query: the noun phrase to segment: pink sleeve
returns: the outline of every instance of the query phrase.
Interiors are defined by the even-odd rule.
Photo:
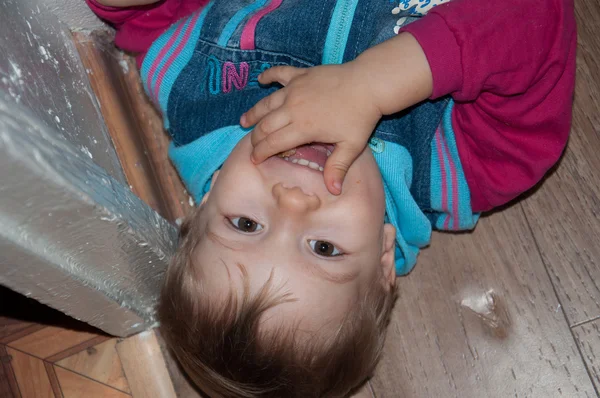
[[[432,99],[450,94],[454,99],[453,125],[463,167],[471,193],[473,211],[484,211],[504,204],[535,185],[558,160],[566,144],[570,130],[575,72],[576,30],[572,0],[522,0],[516,1],[454,0],[430,11],[428,15],[404,28],[418,40],[430,62],[434,83]]]
[[[118,47],[126,51],[144,55],[155,40],[171,25],[180,19],[203,7],[210,0],[162,0],[156,3],[145,6],[119,8],[105,6],[94,0],[85,0],[94,12],[99,17],[114,26],[116,30],[115,43]]]

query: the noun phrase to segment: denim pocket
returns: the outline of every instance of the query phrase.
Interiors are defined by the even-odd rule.
[[[176,146],[184,145],[212,131],[225,126],[238,124],[241,114],[250,108],[261,99],[278,89],[279,85],[261,86],[257,80],[259,73],[271,67],[281,65],[289,65],[297,67],[309,67],[314,65],[287,54],[270,52],[262,50],[243,50],[221,47],[200,40],[191,59],[179,75],[170,94],[168,104],[169,132]]]

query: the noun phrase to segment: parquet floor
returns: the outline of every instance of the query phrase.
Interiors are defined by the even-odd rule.
[[[539,188],[517,203],[483,218],[473,234],[434,234],[431,247],[424,251],[414,272],[399,280],[400,298],[394,312],[384,357],[369,385],[361,393],[361,397],[393,398],[450,397],[596,397],[600,388],[600,166],[600,3],[596,0],[575,0],[579,29],[578,64],[572,136],[562,162]],[[133,359],[148,348],[137,340],[124,344],[65,319],[61,314],[31,316],[46,313],[40,309],[24,312],[0,298],[0,397],[118,397],[130,395],[137,397],[198,397],[167,355],[165,372],[152,373]],[[75,39],[97,94],[116,147],[133,190],[168,219],[175,220],[190,211],[189,200],[166,156],[167,142],[157,116],[140,91],[133,65],[123,70],[120,55],[112,51],[107,38],[100,36],[89,37],[77,34]],[[140,375],[151,373],[153,379],[171,378],[165,390],[151,391]],[[152,334],[153,358],[163,357]],[[135,390],[139,384],[146,385],[147,390]]]
[[[124,339],[112,338],[84,324],[69,318],[60,313],[1,287],[0,290],[0,398],[35,398],[42,397],[69,398],[98,397],[125,398],[129,396],[144,398],[167,398],[184,397],[191,398],[199,396],[187,383],[168,354],[163,354],[160,337],[156,332],[146,332]]]
[[[72,320],[57,312],[2,288],[0,292],[1,313],[0,322],[0,397],[66,397],[79,397],[88,396],[117,398],[131,396],[131,392],[116,347],[117,339],[111,338],[85,325]]]

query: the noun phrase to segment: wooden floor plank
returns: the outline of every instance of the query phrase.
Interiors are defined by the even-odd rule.
[[[8,354],[4,345],[0,345],[0,397],[13,398],[21,398],[21,396],[14,373],[11,363],[12,359]]]
[[[60,367],[55,367],[56,374],[58,378],[64,398],[93,398],[97,397],[108,398],[130,398],[131,396],[122,392],[92,380]]]
[[[559,397],[592,397],[596,394],[529,230],[520,207],[516,206],[505,211],[483,219],[473,234],[435,234],[431,247],[420,256],[418,266],[409,276],[398,280],[400,295],[389,331],[384,357],[372,382],[376,397],[420,397]]]
[[[83,63],[86,68],[91,85],[99,101],[101,111],[127,179],[134,192],[159,213],[164,215],[164,210],[158,193],[159,188],[152,176],[151,167],[144,153],[143,143],[136,134],[129,134],[129,131],[137,131],[137,121],[128,100],[128,93],[123,91],[123,70],[116,58],[120,56],[109,40],[100,40],[99,35],[91,36],[81,33],[74,33],[74,40]]]
[[[53,390],[44,365],[43,361],[39,359],[8,347],[7,352],[11,358],[11,362],[22,398],[54,398]]]
[[[56,374],[55,367],[50,363],[44,360],[44,364],[55,398],[64,398],[64,395],[60,386],[60,383]]]
[[[180,398],[202,398],[203,396],[195,387],[178,364],[174,357],[167,347],[165,342],[160,333],[160,330],[156,329],[154,332],[158,343],[164,358],[166,367],[170,376],[176,396]]]
[[[44,359],[48,362],[54,363],[82,352],[91,349],[95,346],[101,344],[106,341],[111,339],[111,337],[107,335],[98,335],[91,339],[82,341],[81,343],[71,346],[64,350],[50,356]]]
[[[9,379],[9,375],[7,373],[6,369],[0,363],[0,397],[14,398],[12,397],[14,397],[13,393]],[[4,358],[0,357],[0,361]]]
[[[191,210],[191,202],[177,174],[168,157],[169,140],[163,129],[161,118],[144,93],[134,59],[118,52],[112,43],[111,38],[100,32],[95,32],[92,36],[81,33],[74,33],[74,40],[80,53],[84,64],[89,72],[88,76],[99,101],[103,115],[125,173],[133,191],[167,220],[173,221],[186,215]]]
[[[84,331],[78,331],[55,326],[47,326],[42,329],[12,342],[7,345],[42,359],[64,351],[73,346],[76,346],[99,336],[95,333]]]
[[[578,44],[577,73],[572,134],[563,160],[554,174],[547,179],[538,191],[523,203],[530,224],[571,326],[600,316],[600,155],[600,60],[600,3],[596,0],[576,0],[576,13],[578,21]]]
[[[56,364],[73,372],[84,375],[92,379],[127,393],[131,392],[119,357],[116,348],[117,339],[111,339],[111,340],[92,346],[78,353],[57,362]]]
[[[176,398],[176,394],[164,361],[164,358],[155,335],[153,331],[147,331],[120,341],[117,345],[117,351],[121,360],[133,397],[156,398]]]
[[[138,73],[134,71],[134,60],[130,58],[130,71],[125,77],[125,84],[130,95],[131,104],[135,114],[138,115],[140,129],[134,133],[139,135],[144,144],[145,151],[152,166],[153,175],[161,188],[161,195],[168,210],[167,219],[171,221],[184,218],[194,208],[194,203],[184,186],[175,168],[168,157],[168,149],[171,141],[164,129],[161,117],[144,92]]]
[[[30,327],[33,323],[29,322],[21,321],[20,320],[2,316],[0,316],[0,343],[4,343],[5,340],[10,341],[10,337]]]
[[[600,320],[598,320],[593,322],[587,323],[573,328],[573,332],[577,340],[590,373],[597,389],[600,390]]]
[[[28,335],[36,332],[44,328],[46,326],[44,325],[27,322],[22,322],[18,320],[15,320],[15,323],[9,324],[4,327],[3,331],[4,333],[2,337],[0,337],[0,343],[4,344],[8,344],[13,341],[20,339]]]

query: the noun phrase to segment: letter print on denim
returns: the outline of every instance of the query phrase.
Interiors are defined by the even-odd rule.
[[[222,62],[212,55],[207,57],[206,66],[204,74],[204,86],[207,92],[213,95],[226,94],[230,93],[234,89],[239,91],[247,87],[252,88],[258,87],[258,76],[265,70],[271,67],[271,64],[265,62],[253,67],[246,61],[236,63],[229,61]]]
[[[233,85],[238,90],[245,88],[248,82],[249,70],[249,66],[247,62],[240,62],[237,66],[233,63],[228,61],[223,64],[222,81],[222,89],[223,93],[227,93],[231,92]]]

